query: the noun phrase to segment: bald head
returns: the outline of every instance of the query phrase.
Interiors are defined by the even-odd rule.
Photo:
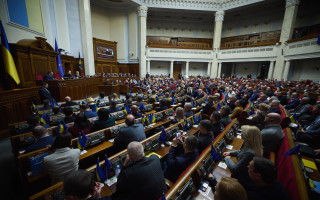
[[[140,160],[145,156],[144,151],[144,149],[141,143],[139,142],[134,141],[130,143],[129,142],[127,149],[127,151],[131,160],[134,162],[136,162]]]
[[[270,113],[266,116],[265,120],[267,124],[280,124],[281,120],[281,116],[277,113]]]
[[[66,96],[65,99],[66,102],[70,102],[71,101],[71,97],[70,96]]]
[[[131,108],[131,112],[134,114],[137,113],[139,108],[135,105],[134,104]]]
[[[132,126],[134,123],[135,117],[131,114],[130,114],[126,116],[125,121],[126,125],[128,126]]]

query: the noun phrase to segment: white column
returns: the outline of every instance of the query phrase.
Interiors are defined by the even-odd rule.
[[[68,22],[67,17],[66,4],[65,0],[56,0],[55,2],[54,0],[55,14],[57,30],[57,33],[58,35],[54,37],[57,37],[58,47],[63,49],[66,51],[70,52],[70,42],[69,37]]]
[[[152,61],[148,60],[147,61],[147,71],[149,74],[150,76],[151,74],[151,72],[150,69],[151,71],[150,66],[150,62]]]
[[[274,65],[274,61],[270,61],[269,69],[268,74],[268,79],[272,79],[273,77]]]
[[[258,63],[257,76],[257,77],[261,75],[261,69],[262,65],[261,67],[262,63]]]
[[[217,75],[219,79],[221,76],[221,71],[222,63],[219,62],[218,65],[218,70]]]
[[[208,63],[207,72],[207,76],[210,76],[210,72],[211,64],[213,63],[209,62]]]
[[[286,80],[288,79],[288,76],[290,68],[290,61],[289,60],[285,62],[285,67],[283,75],[283,79]]]
[[[86,75],[94,75],[95,73],[95,67],[94,60],[93,47],[92,30],[91,19],[91,15],[90,0],[79,0],[79,8],[80,14],[82,43],[84,60],[85,70]]]
[[[278,50],[278,51],[275,68],[274,71],[274,78],[279,79],[283,78],[284,70],[284,62],[285,64],[284,57],[283,53],[284,55],[285,42],[291,39],[296,19],[297,12],[298,10],[298,6],[300,2],[300,0],[286,0],[286,6],[284,18],[283,20],[281,32],[280,39],[281,44]]]
[[[170,78],[173,78],[173,67],[174,61],[170,61]]]
[[[217,56],[220,46],[221,40],[222,28],[224,17],[224,11],[218,11],[215,13],[215,17],[214,34],[213,43],[214,55],[214,59],[212,63],[211,78],[217,77],[218,74],[217,73],[218,65]]]
[[[187,61],[186,64],[186,75],[189,76],[189,61]]]
[[[139,25],[139,42],[140,40],[139,49],[140,50],[139,57],[140,55],[139,62],[139,73],[140,77],[145,77],[146,73],[146,31],[147,25],[146,21],[147,17],[147,12],[148,8],[145,6],[140,6],[138,7]]]
[[[235,73],[235,70],[236,64],[234,63],[232,63],[231,75],[232,77]]]

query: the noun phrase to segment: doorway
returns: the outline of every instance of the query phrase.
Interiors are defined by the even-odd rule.
[[[181,73],[182,64],[174,63],[173,68],[173,77],[176,81],[179,77],[179,73],[180,75]]]

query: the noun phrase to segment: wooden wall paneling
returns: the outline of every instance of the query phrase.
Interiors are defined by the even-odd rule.
[[[49,63],[47,59],[47,57],[35,55],[32,55],[33,59],[33,67],[37,73],[44,75],[48,72],[48,69],[50,69]]]
[[[20,81],[26,83],[23,85],[33,85],[34,83],[34,79],[35,75],[34,70],[32,66],[28,55],[23,53],[20,54],[18,61],[19,59],[20,66],[22,69],[18,71],[22,72],[23,70],[23,74],[19,75],[19,76],[22,80]]]

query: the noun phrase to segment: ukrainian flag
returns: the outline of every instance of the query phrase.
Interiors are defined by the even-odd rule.
[[[250,106],[248,110],[249,111],[249,115],[251,115],[255,114],[254,110],[254,106],[251,102],[250,105]]]
[[[152,123],[155,123],[156,122],[156,118],[154,114],[152,114]]]
[[[99,158],[97,159],[96,174],[97,180],[100,182],[104,181],[106,178],[106,176],[101,168],[99,164]]]
[[[79,135],[78,140],[78,147],[80,150],[84,149],[86,144],[87,138],[87,136],[83,133],[85,132],[81,132]]]
[[[1,47],[3,55],[4,65],[6,73],[14,80],[17,85],[21,84],[20,83],[20,79],[18,74],[16,68],[11,52],[9,47],[5,31],[1,21],[0,19],[1,43]]]

